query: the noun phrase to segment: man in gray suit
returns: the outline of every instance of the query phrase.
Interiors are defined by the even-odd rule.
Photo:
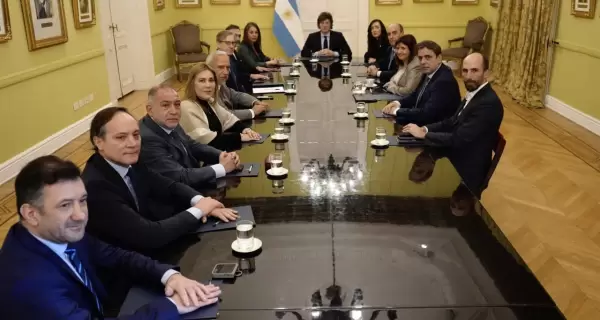
[[[176,91],[167,85],[160,85],[150,89],[148,94],[147,113],[139,122],[140,132],[142,141],[140,161],[151,169],[175,181],[183,183],[197,189],[210,187],[219,178],[234,170],[239,164],[239,156],[235,153],[223,152],[210,146],[199,143],[190,138],[179,125],[181,114],[180,105],[181,101]],[[213,164],[210,166],[200,167],[200,160],[205,164]]]
[[[226,83],[230,73],[230,60],[228,55],[226,52],[218,50],[208,56],[206,62],[217,74],[220,83],[219,96],[225,107],[241,120],[250,120],[262,113],[268,110],[268,104],[260,101],[251,95],[231,89],[232,88],[227,87]]]

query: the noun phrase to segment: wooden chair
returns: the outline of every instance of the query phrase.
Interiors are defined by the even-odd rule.
[[[177,79],[182,82],[182,72],[184,67],[187,70],[197,63],[206,61],[207,56],[210,52],[210,44],[200,40],[200,29],[199,25],[191,23],[190,21],[184,20],[170,28],[175,56],[175,65],[177,73]],[[206,52],[202,49],[206,47]]]
[[[503,135],[499,132],[498,135],[498,139],[496,147],[494,150],[494,155],[493,156],[491,165],[486,178],[484,182],[482,190],[486,189],[493,175],[502,155],[506,144],[506,141]]]
[[[462,66],[462,60],[469,54],[473,52],[483,52],[485,42],[489,28],[489,23],[482,17],[478,17],[468,22],[464,36],[448,40],[448,48],[442,51],[442,55],[444,59],[455,60],[459,60],[459,66]],[[461,42],[461,47],[451,47],[454,42]]]

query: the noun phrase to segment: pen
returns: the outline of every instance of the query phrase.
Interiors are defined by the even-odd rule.
[[[248,170],[248,173],[251,173],[253,168],[253,164],[252,166],[251,164]]]
[[[219,221],[218,221],[214,223],[213,226],[214,227],[215,227],[221,222]]]

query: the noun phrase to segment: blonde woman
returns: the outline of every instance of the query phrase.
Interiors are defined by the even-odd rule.
[[[411,94],[417,87],[422,77],[419,60],[417,56],[416,48],[417,42],[414,36],[408,34],[399,38],[395,44],[396,60],[399,67],[398,70],[388,83],[383,86],[388,91],[397,95],[405,97]]]
[[[191,69],[185,90],[185,97],[181,104],[181,110],[182,114],[180,124],[187,134],[193,139],[201,143],[210,145],[220,150],[231,151],[241,149],[241,142],[260,140],[261,136],[239,120],[233,113],[223,107],[217,99],[217,79],[215,71],[205,64],[201,63],[196,65]]]

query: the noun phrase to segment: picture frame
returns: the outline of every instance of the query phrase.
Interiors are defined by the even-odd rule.
[[[572,4],[571,9],[571,14],[577,17],[593,19],[595,16],[595,12],[596,0],[571,0]]]
[[[153,2],[154,10],[157,11],[163,10],[165,7],[165,1],[167,0],[153,0]]]
[[[444,0],[413,0],[413,3],[443,3]]]
[[[9,9],[7,0],[0,0],[0,43],[5,42],[12,39],[12,35],[10,21]]]
[[[499,7],[499,4],[500,0],[490,0],[490,6],[495,7],[495,8]]]
[[[275,0],[250,0],[251,6],[254,7],[274,7],[275,5]]]
[[[452,5],[478,5],[479,1],[480,0],[453,0],[452,3]]]
[[[402,0],[375,0],[375,4],[378,5],[400,5],[402,4]]]
[[[96,24],[95,0],[72,0],[72,4],[73,12],[75,23],[75,28],[80,29],[90,27]]]
[[[32,51],[51,46],[67,42],[68,38],[65,15],[64,11],[63,0],[21,0],[21,5],[29,51]]]
[[[175,0],[175,4],[176,8],[201,8],[202,6],[202,1],[200,0]]]
[[[241,0],[211,0],[210,3],[212,5],[237,5],[241,4]]]

